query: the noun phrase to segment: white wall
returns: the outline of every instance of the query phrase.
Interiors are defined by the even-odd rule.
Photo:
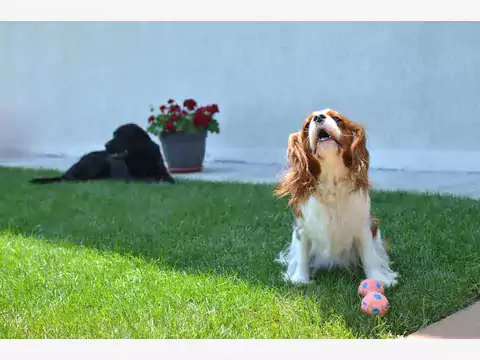
[[[305,23],[198,22],[130,23],[10,23],[0,23],[0,154],[8,149],[76,155],[102,146],[117,125],[134,121],[144,126],[149,113],[149,105],[163,103],[170,97],[181,99],[193,97],[203,103],[218,103],[220,108],[221,136],[209,136],[207,152],[210,158],[266,162],[283,162],[288,134],[299,129],[305,116],[314,109],[331,107],[366,125],[373,166],[427,170],[461,170],[480,171],[480,138],[478,134],[480,101],[480,23],[345,22]]]

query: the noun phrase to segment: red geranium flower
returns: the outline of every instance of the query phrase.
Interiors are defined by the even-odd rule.
[[[181,131],[190,132],[200,131],[209,131],[215,133],[219,133],[219,126],[218,122],[213,116],[220,111],[217,104],[202,105],[192,98],[187,98],[182,102],[178,102],[173,98],[169,98],[167,102],[161,105],[150,105],[150,114],[146,115],[148,120],[147,127],[147,131],[155,135],[159,135],[162,133],[175,133]]]
[[[197,104],[194,99],[186,99],[183,104],[185,108],[186,108],[191,111],[194,110],[197,105]]]
[[[204,108],[199,108],[201,109],[198,109],[193,118],[193,123],[195,126],[199,126],[206,127],[210,121],[210,116],[209,116],[204,112]]]
[[[210,112],[213,114],[220,112],[219,111],[218,105],[216,104],[214,104],[210,106]]]
[[[179,113],[180,111],[180,107],[177,105],[171,105],[169,108],[169,112],[170,114]]]
[[[165,125],[165,129],[168,131],[172,132],[176,131],[176,127],[171,121],[167,121]]]

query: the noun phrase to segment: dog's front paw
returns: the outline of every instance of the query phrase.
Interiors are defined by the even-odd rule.
[[[302,274],[297,272],[291,275],[286,274],[284,275],[284,279],[286,282],[290,282],[291,284],[300,286],[305,285],[312,283],[312,281],[310,280],[308,275]]]
[[[397,284],[397,280],[398,274],[388,268],[387,269],[383,268],[381,269],[369,271],[366,274],[367,278],[374,279],[382,283],[385,287],[389,287],[393,286]]]

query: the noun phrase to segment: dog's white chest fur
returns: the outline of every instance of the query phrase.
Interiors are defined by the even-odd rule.
[[[306,238],[308,238],[310,243],[310,255],[313,262],[312,267],[328,267],[336,265],[345,266],[356,261],[356,255],[354,247],[354,241],[361,233],[369,221],[369,198],[367,194],[355,193],[349,193],[349,191],[340,187],[335,195],[331,194],[329,195],[336,198],[331,201],[323,204],[316,196],[311,196],[306,203],[301,206],[302,217],[297,219],[297,224],[299,231],[303,231]]]

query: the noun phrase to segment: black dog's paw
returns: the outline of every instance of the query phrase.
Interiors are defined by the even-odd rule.
[[[168,174],[165,175],[157,176],[155,178],[156,181],[161,183],[162,182],[171,183],[169,184],[174,184],[176,183],[175,179]]]
[[[175,179],[169,175],[165,177],[164,180],[165,181],[169,183],[174,184],[176,183]]]

